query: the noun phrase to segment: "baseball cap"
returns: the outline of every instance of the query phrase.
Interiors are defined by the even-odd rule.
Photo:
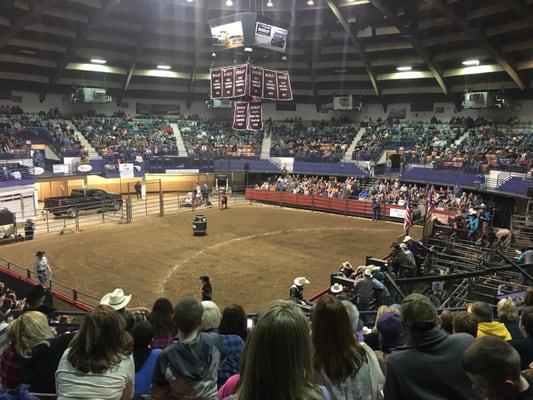
[[[404,324],[413,327],[426,325],[435,322],[438,316],[436,308],[429,298],[419,293],[412,293],[403,300],[401,307],[401,319]]]

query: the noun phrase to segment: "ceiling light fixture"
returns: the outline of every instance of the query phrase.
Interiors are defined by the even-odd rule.
[[[90,59],[91,63],[96,64],[106,64],[106,60],[102,59]]]
[[[412,71],[412,67],[410,66],[402,66],[395,68],[398,70],[396,71],[403,72],[407,72]]]
[[[312,0],[308,0],[307,3],[307,5],[312,6],[314,5],[314,1]]]
[[[187,0],[188,3],[191,3],[195,0]]]
[[[476,59],[469,59],[471,60],[466,60],[461,63],[465,66],[478,66],[480,63],[480,61]]]
[[[171,68],[171,66],[169,65],[157,65],[157,69],[168,70],[172,69]]]
[[[226,4],[227,7],[229,7],[233,6],[233,1],[231,0],[227,0],[225,4]]]
[[[272,0],[268,0],[266,6],[269,7],[273,7],[273,5]]]

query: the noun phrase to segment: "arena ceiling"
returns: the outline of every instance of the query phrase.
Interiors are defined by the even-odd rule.
[[[210,66],[231,64],[235,55],[223,55],[213,58],[210,34],[206,23],[209,19],[244,11],[254,11],[288,22],[291,26],[286,62],[278,55],[258,59],[256,63],[290,71],[293,89],[297,102],[330,103],[332,93],[360,95],[383,102],[431,98],[435,100],[455,99],[466,90],[504,90],[518,97],[531,96],[533,85],[533,0],[313,0],[271,0],[272,7],[267,6],[268,0],[234,0],[230,7],[225,0],[0,0],[0,88],[38,91],[44,97],[48,93],[68,93],[74,85],[109,88],[114,97],[207,100],[209,87],[208,74]],[[463,66],[465,60],[479,60],[479,65]],[[105,59],[105,64],[90,63],[94,59]],[[171,66],[170,70],[156,69],[161,64]],[[411,71],[398,71],[397,67],[412,67]]]

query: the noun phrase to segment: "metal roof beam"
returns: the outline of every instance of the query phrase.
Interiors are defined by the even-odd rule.
[[[68,64],[72,59],[94,29],[97,26],[99,21],[107,16],[122,0],[108,0],[103,7],[97,13],[90,17],[87,25],[78,33],[76,41],[69,47],[65,56],[59,61],[57,69],[50,78],[49,83],[49,87],[55,85],[65,70]]]
[[[209,8],[209,1],[203,0],[199,5],[202,10],[202,16],[200,20],[202,22],[195,24],[195,30],[194,43],[195,49],[190,77],[188,86],[188,90],[186,98],[186,105],[187,109],[190,109],[192,103],[192,99],[194,91],[194,86],[196,79],[200,53],[200,48],[202,44],[204,37],[204,33],[206,26],[205,22],[208,18]]]
[[[349,24],[340,11],[338,7],[333,0],[324,0],[330,9],[344,29],[349,38],[356,50],[363,64],[368,75],[376,95],[380,97],[380,92],[375,75],[366,56],[364,52],[363,47],[352,30]]]
[[[498,2],[508,10],[513,12],[519,17],[523,19],[529,23],[527,24],[533,25],[533,10],[518,0],[498,0]]]
[[[4,47],[11,39],[24,30],[26,26],[30,24],[36,20],[41,16],[43,12],[55,5],[59,0],[45,0],[37,3],[33,3],[33,6],[29,8],[28,14],[17,22],[12,24],[8,31],[0,37],[0,49]]]
[[[410,39],[406,39],[413,47],[419,57],[421,57],[446,96],[448,93],[448,89],[441,73],[423,46],[417,31],[415,36]],[[370,0],[370,3],[384,15],[402,34],[407,35],[411,33],[406,30],[404,24],[392,9],[391,10],[383,0]]]
[[[460,27],[462,31],[475,41],[493,58],[498,62],[504,70],[521,90],[525,90],[526,86],[522,79],[515,68],[506,57],[487,40],[484,35],[471,27],[465,19],[454,12],[454,10],[441,0],[422,0],[426,3],[437,10],[443,15],[450,19],[454,24]]]

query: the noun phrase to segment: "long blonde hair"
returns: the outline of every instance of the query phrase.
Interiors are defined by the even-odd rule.
[[[27,358],[31,358],[32,354],[31,352],[32,348],[42,343],[49,344],[49,339],[52,339],[54,336],[53,332],[49,326],[47,317],[43,313],[36,311],[29,311],[22,314],[10,324],[9,329],[10,335],[14,340],[17,353],[22,357]]]
[[[278,300],[269,304],[260,315],[258,322],[247,341],[243,355],[240,385],[236,395],[237,400],[319,400],[324,399],[317,386],[313,384],[312,347],[309,331],[309,324],[301,311],[292,301]]]
[[[514,321],[518,321],[519,317],[518,313],[518,309],[516,305],[512,299],[506,298],[507,299],[502,299],[498,302],[497,307],[497,314],[499,319],[511,322]]]

